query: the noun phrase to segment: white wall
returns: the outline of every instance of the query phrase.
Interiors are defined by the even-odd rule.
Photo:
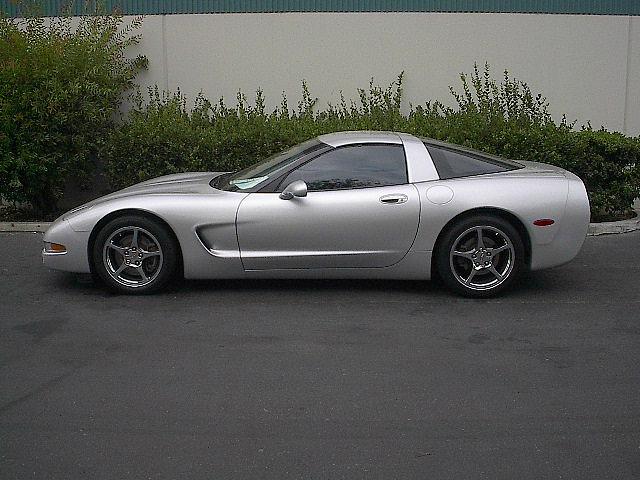
[[[356,87],[366,87],[372,75],[378,85],[388,85],[400,71],[405,71],[405,102],[416,104],[434,98],[451,104],[448,85],[459,86],[458,73],[471,71],[474,62],[489,62],[497,78],[505,67],[517,78],[529,83],[534,92],[542,92],[549,100],[553,114],[558,118],[565,112],[570,120],[577,119],[580,125],[590,119],[594,127],[604,126],[633,135],[640,135],[640,17],[572,15],[401,13],[289,13],[285,14],[226,14],[145,16],[140,51],[148,56],[151,67],[138,78],[143,85],[157,85],[172,90],[179,88],[191,98],[201,91],[213,101],[222,96],[233,105],[238,88],[251,99],[257,87],[263,88],[269,107],[278,104],[283,90],[287,92],[290,107],[296,106],[300,96],[301,79],[306,79],[313,95],[319,97],[321,107],[328,101],[337,102],[341,89],[348,98],[357,98]]]

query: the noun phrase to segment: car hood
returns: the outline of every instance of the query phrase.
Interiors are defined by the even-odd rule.
[[[185,173],[168,175],[155,178],[139,183],[107,195],[103,196],[69,211],[62,216],[68,219],[78,212],[111,200],[132,196],[154,194],[199,194],[204,193],[213,194],[218,193],[222,194],[224,192],[214,189],[210,185],[211,180],[225,172],[191,172]]]
[[[192,172],[186,173],[168,175],[155,178],[136,184],[121,190],[110,195],[116,195],[120,194],[129,195],[136,193],[196,193],[200,192],[203,185],[209,186],[211,180],[224,172]]]

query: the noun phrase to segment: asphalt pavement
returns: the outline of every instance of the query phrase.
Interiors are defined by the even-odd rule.
[[[40,262],[41,234],[0,234],[0,479],[14,479],[411,479],[640,479],[640,231],[628,234],[587,238],[580,256],[567,266],[526,274],[516,289],[495,300],[473,300],[456,297],[435,283],[390,281],[188,281],[163,294],[141,297],[118,296],[107,292],[87,278],[47,270]]]

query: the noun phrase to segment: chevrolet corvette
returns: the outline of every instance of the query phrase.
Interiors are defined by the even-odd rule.
[[[513,161],[450,144],[402,133],[357,131],[321,135],[237,172],[201,172],[170,175],[148,180],[100,198],[67,212],[55,221],[44,235],[43,263],[50,268],[73,272],[92,273],[113,290],[131,294],[156,292],[169,284],[177,274],[189,279],[270,278],[370,278],[427,280],[437,275],[451,290],[470,297],[489,297],[509,288],[525,269],[538,270],[564,264],[575,257],[583,244],[589,223],[589,203],[583,182],[575,175],[555,166],[527,161]]]

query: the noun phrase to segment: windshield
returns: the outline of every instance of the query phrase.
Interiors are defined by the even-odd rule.
[[[325,145],[325,144],[314,138],[274,155],[243,170],[233,173],[225,174],[215,178],[211,184],[214,188],[227,191],[242,191],[251,189],[271,179],[275,178],[288,166],[305,155]]]

